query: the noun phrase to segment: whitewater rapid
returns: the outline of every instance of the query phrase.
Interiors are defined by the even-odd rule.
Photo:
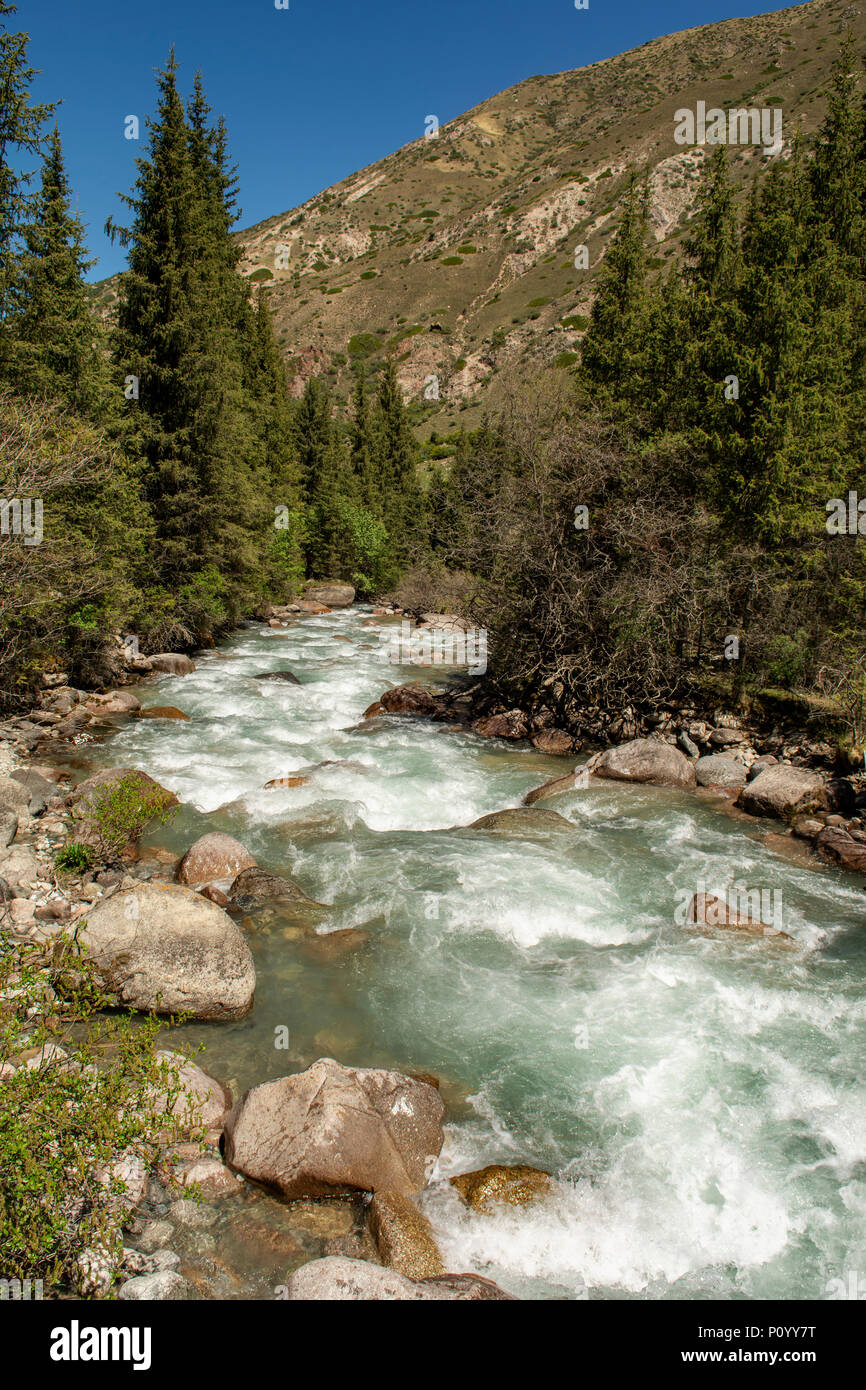
[[[190,721],[130,720],[95,754],[104,764],[141,767],[185,803],[174,825],[151,838],[179,851],[207,829],[224,829],[244,842],[263,866],[291,875],[314,898],[335,906],[330,928],[361,927],[371,935],[365,951],[332,962],[309,959],[287,935],[267,925],[250,936],[259,982],[255,1012],[240,1024],[184,1030],[205,1045],[205,1065],[241,1089],[330,1054],[346,1064],[438,1073],[449,1109],[446,1144],[421,1204],[433,1224],[448,1268],[482,1273],[523,1298],[825,1298],[831,1281],[866,1268],[866,939],[863,892],[856,878],[782,859],[760,842],[760,827],[739,823],[693,793],[600,783],[548,802],[569,824],[508,835],[464,828],[483,814],[519,805],[527,791],[573,764],[455,729],[404,718],[361,718],[387,685],[420,678],[418,670],[381,664],[378,620],[359,608],[300,621],[287,630],[250,626],[198,660],[194,674],[150,681],[135,690],[144,704],[178,705]],[[723,891],[735,880],[779,895],[793,951],[760,939],[699,936],[675,922],[675,905],[686,891]],[[552,1194],[531,1206],[476,1215],[462,1206],[447,1177],[490,1162],[535,1163],[556,1175]],[[311,780],[304,786],[265,791],[269,780],[300,772]],[[256,681],[257,674],[290,669],[301,685]],[[274,1029],[290,1029],[291,1053],[274,1050]]]

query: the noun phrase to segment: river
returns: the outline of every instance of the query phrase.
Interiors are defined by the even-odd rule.
[[[446,1145],[420,1205],[432,1221],[448,1269],[483,1273],[522,1298],[824,1299],[829,1281],[866,1269],[865,899],[858,878],[782,859],[761,842],[762,827],[734,820],[709,797],[602,782],[548,801],[570,824],[513,834],[463,828],[483,814],[518,805],[527,791],[573,764],[445,726],[392,717],[363,721],[362,712],[389,684],[418,678],[420,672],[379,662],[379,622],[359,607],[297,622],[286,631],[251,625],[198,659],[195,674],[149,681],[134,690],[144,704],[177,704],[190,721],[130,720],[103,744],[86,750],[91,763],[144,769],[186,803],[174,823],[149,839],[179,852],[207,829],[224,829],[242,841],[265,867],[291,876],[315,899],[335,906],[328,928],[361,927],[370,937],[362,949],[330,960],[272,912],[254,912],[247,926],[259,980],[254,1012],[236,1024],[186,1026],[179,1035],[205,1045],[203,1064],[239,1091],[329,1055],[346,1064],[436,1073],[448,1104]],[[778,895],[794,951],[765,940],[698,935],[674,921],[677,902],[701,886],[721,893],[735,880]],[[447,1177],[494,1161],[540,1165],[557,1177],[552,1196],[530,1206],[476,1215],[462,1206]],[[329,760],[303,786],[265,791],[265,782]],[[257,673],[292,670],[302,685],[256,681]]]

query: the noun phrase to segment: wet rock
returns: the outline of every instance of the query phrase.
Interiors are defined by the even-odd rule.
[[[465,828],[475,830],[480,829],[515,834],[522,834],[536,830],[560,829],[574,829],[571,823],[557,812],[533,807],[508,808],[483,816]]]
[[[779,938],[790,943],[792,937],[777,928],[736,910],[724,899],[701,892],[695,894],[688,909],[686,920],[688,924],[730,929],[749,932],[754,935]]]
[[[213,880],[235,880],[243,870],[256,867],[256,859],[240,842],[229,835],[221,832],[210,832],[201,837],[187,850],[177,870],[177,881],[192,887],[208,884]]]
[[[695,765],[697,781],[700,786],[742,789],[746,782],[746,767],[734,757],[723,754],[715,754],[699,758]]]
[[[138,1246],[141,1252],[147,1255],[151,1255],[168,1245],[174,1235],[174,1227],[170,1222],[163,1220],[146,1222],[138,1238]]]
[[[591,768],[592,775],[601,778],[658,786],[693,787],[696,783],[695,767],[681,751],[673,746],[654,739],[637,739],[605,751]]]
[[[303,1231],[322,1239],[329,1239],[350,1234],[354,1225],[354,1214],[353,1205],[346,1201],[316,1201],[299,1201],[291,1204],[288,1215],[293,1229]]]
[[[207,885],[199,889],[200,895],[222,908],[228,908],[231,904],[227,894],[215,885]]]
[[[229,890],[229,899],[233,905],[245,911],[272,901],[288,901],[311,902],[302,889],[290,879],[273,874],[256,866],[251,866],[241,871],[233,881]]]
[[[822,778],[816,773],[807,769],[783,764],[776,764],[765,768],[743,788],[736,804],[748,813],[758,816],[773,816],[783,819],[805,816],[818,809],[828,810],[830,799]]]
[[[237,925],[226,912],[183,886],[144,883],[103,901],[89,913],[83,938],[108,990],[129,1007],[165,1014],[187,1012],[200,1019],[224,1020],[242,1018],[252,1006],[255,987],[255,971],[249,949]]]
[[[371,938],[369,932],[356,928],[348,928],[340,930],[312,935],[303,940],[301,947],[303,953],[311,958],[324,963],[330,962],[356,952],[366,947]]]
[[[526,738],[529,732],[527,718],[523,711],[515,709],[476,720],[472,723],[471,727],[479,736],[487,738],[501,738],[513,740],[521,740]]]
[[[305,597],[307,601],[330,608],[347,608],[355,601],[355,590],[351,585],[335,582],[310,582],[305,585]]]
[[[159,653],[148,658],[153,671],[175,675],[184,676],[193,673],[196,669],[193,661],[187,655],[176,653]]]
[[[524,799],[524,806],[530,807],[540,801],[559,794],[572,791],[578,787],[587,785],[588,779],[583,768],[575,768],[572,772],[546,782],[528,793]]]
[[[542,753],[552,756],[569,756],[575,752],[575,740],[569,734],[562,730],[554,728],[535,733],[532,738],[532,745]]]
[[[433,694],[418,683],[408,683],[385,692],[378,703],[386,713],[431,717],[437,712]]]
[[[300,686],[302,682],[289,670],[283,670],[274,672],[259,674],[253,678],[259,681]]]
[[[381,701],[375,701],[364,711],[363,718],[368,719],[377,717],[388,712]]]
[[[118,1290],[118,1298],[122,1301],[185,1301],[195,1298],[195,1288],[175,1271],[165,1270],[156,1273],[134,1277],[124,1282]]]
[[[492,1282],[478,1276],[463,1274],[448,1274],[429,1279],[413,1280],[393,1270],[383,1269],[369,1263],[337,1256],[305,1263],[288,1280],[288,1298],[293,1301],[500,1301],[514,1298]]]
[[[799,838],[809,840],[813,840],[821,833],[824,828],[823,822],[815,818],[807,817],[794,819],[792,826],[793,834]]]
[[[228,1196],[235,1196],[244,1190],[242,1183],[234,1173],[218,1159],[203,1157],[185,1166],[181,1175],[181,1182],[184,1187],[195,1185],[200,1191],[203,1197],[213,1200]]]
[[[178,708],[173,706],[150,706],[140,710],[140,717],[144,719],[162,719],[189,722],[190,717]]]
[[[331,610],[328,606],[310,599],[298,600],[296,604],[289,606],[295,611],[307,615],[321,615],[329,613]]]
[[[860,873],[866,873],[866,845],[841,828],[828,826],[823,827],[815,839],[815,848],[825,860],[847,870]]]
[[[425,1185],[426,1164],[441,1150],[443,1103],[437,1091],[400,1074],[379,1069],[347,1068],[326,1057],[300,1074],[261,1084],[247,1093],[231,1112],[226,1125],[225,1161],[249,1177],[278,1189],[289,1199],[326,1196],[353,1190],[417,1192]]]
[[[368,1226],[378,1254],[383,1264],[410,1278],[421,1279],[445,1273],[445,1267],[430,1224],[411,1199],[402,1193],[375,1192],[367,1212]]]
[[[475,1211],[486,1211],[492,1203],[501,1202],[521,1206],[548,1195],[552,1191],[551,1176],[548,1172],[524,1165],[508,1165],[492,1164],[481,1169],[452,1177],[449,1182],[455,1187],[464,1203]]]
[[[307,775],[296,774],[273,779],[266,783],[264,789],[285,789],[292,788],[308,784],[310,779]]]

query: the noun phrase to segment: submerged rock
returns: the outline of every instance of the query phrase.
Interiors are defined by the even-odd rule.
[[[775,927],[736,910],[724,899],[701,892],[694,895],[688,910],[686,919],[687,924],[709,926],[749,932],[754,935],[773,937],[788,942],[792,941],[791,936]]]
[[[290,879],[270,873],[252,864],[239,873],[232,883],[228,895],[232,904],[244,910],[259,906],[271,901],[311,901],[301,888]]]
[[[114,894],[89,911],[83,939],[108,991],[131,1008],[165,1014],[188,1012],[197,1019],[224,1020],[242,1018],[252,1006],[256,981],[252,956],[238,926],[227,913],[184,886],[143,883],[132,889]]]
[[[466,829],[480,829],[519,834],[538,829],[573,829],[572,823],[555,811],[528,807],[506,809],[483,816],[470,824]]]
[[[576,768],[570,773],[548,781],[529,792],[524,799],[524,805],[529,807],[540,801],[559,794],[572,791],[578,787],[587,785],[588,777],[584,768]]]
[[[242,844],[231,836],[222,832],[211,832],[199,838],[187,851],[177,869],[177,881],[185,885],[198,887],[216,880],[235,880],[242,871],[256,866],[256,859]]]
[[[455,1187],[465,1204],[476,1211],[484,1211],[494,1202],[503,1202],[513,1205],[525,1205],[550,1193],[552,1186],[550,1173],[524,1165],[508,1165],[492,1164],[481,1169],[452,1177],[449,1182]]]
[[[408,1278],[394,1270],[382,1269],[366,1261],[337,1256],[331,1256],[302,1265],[288,1280],[288,1300],[306,1301],[513,1301],[513,1297],[491,1281],[478,1276],[467,1274],[446,1274],[419,1280]]]
[[[253,678],[259,681],[294,685],[299,687],[302,683],[297,676],[289,670],[283,670],[274,672],[258,674]]]
[[[139,717],[145,719],[163,719],[189,722],[190,717],[178,708],[173,706],[150,706],[140,710]]]
[[[440,1153],[444,1137],[441,1120],[445,1108],[437,1091],[406,1076],[385,1070],[348,1068],[327,1057],[301,1073],[262,1084],[247,1092],[231,1112],[226,1125],[225,1161],[245,1175],[278,1189],[289,1199],[330,1196],[355,1190],[414,1193],[425,1185],[427,1162]]]
[[[654,739],[637,739],[603,752],[597,761],[592,760],[588,769],[595,777],[657,786],[692,787],[696,784],[695,766],[678,748]]]

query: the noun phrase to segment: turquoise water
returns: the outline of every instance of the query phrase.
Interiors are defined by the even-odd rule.
[[[356,609],[301,621],[286,631],[250,627],[201,659],[191,677],[157,679],[136,690],[144,704],[178,704],[191,722],[131,721],[94,754],[102,764],[140,766],[186,803],[174,825],[154,838],[180,851],[208,827],[228,830],[250,848],[263,866],[291,875],[313,897],[334,907],[328,928],[361,927],[370,937],[360,950],[330,960],[276,912],[255,912],[246,923],[259,980],[255,1011],[241,1023],[181,1030],[206,1045],[205,1064],[239,1090],[327,1055],[351,1065],[384,1065],[439,1074],[448,1106],[447,1142],[421,1205],[433,1222],[448,1268],[484,1274],[530,1298],[825,1298],[829,1281],[866,1268],[865,896],[859,879],[781,859],[760,842],[761,828],[731,819],[708,800],[672,791],[599,784],[544,803],[568,819],[562,827],[508,835],[464,828],[486,813],[518,805],[528,790],[572,764],[438,725],[393,718],[362,721],[362,712],[387,686],[420,674],[379,663],[380,621]],[[764,940],[698,936],[675,922],[676,906],[701,887],[722,892],[735,881],[776,895],[793,951]],[[540,1164],[557,1176],[551,1197],[530,1207],[477,1216],[461,1206],[447,1176],[494,1161]],[[264,782],[327,761],[304,787],[264,791]],[[302,686],[256,682],[257,672],[292,669]],[[274,1047],[277,1027],[289,1029],[289,1051]]]

